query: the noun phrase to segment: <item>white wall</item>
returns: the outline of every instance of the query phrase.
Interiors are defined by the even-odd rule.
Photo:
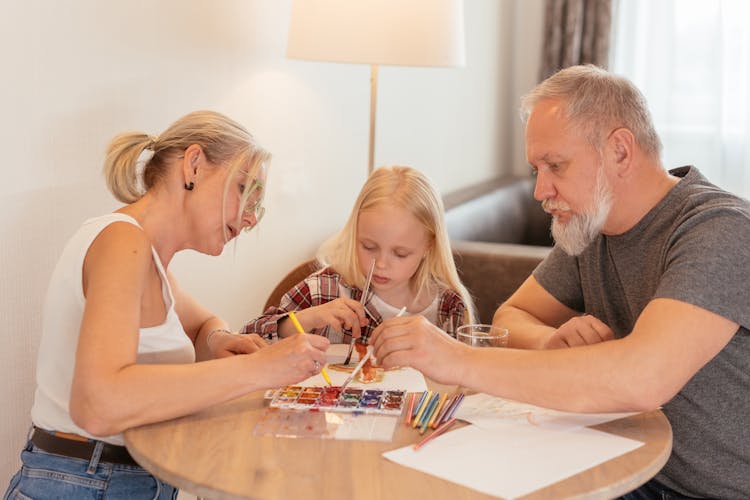
[[[0,397],[4,405],[0,421],[0,492],[18,466],[18,457],[29,423],[42,299],[51,270],[67,237],[85,218],[113,210],[119,205],[105,190],[100,171],[105,144],[117,132],[135,129],[157,134],[179,116],[196,109],[210,108],[226,113],[247,126],[274,155],[267,198],[267,215],[257,233],[244,235],[218,259],[187,252],[176,257],[171,268],[186,289],[236,327],[257,314],[273,285],[292,265],[312,255],[320,242],[342,225],[366,173],[369,84],[369,67],[285,60],[284,54],[290,0],[161,0],[66,1],[28,0],[3,3],[0,28],[3,74],[0,84],[2,154],[0,190],[0,313],[2,332]],[[467,66],[459,69],[381,68],[377,137],[376,164],[408,163],[425,171],[444,193],[516,169],[522,145],[517,143],[520,129],[515,110],[518,95],[535,82],[542,0],[466,0],[465,7]]]

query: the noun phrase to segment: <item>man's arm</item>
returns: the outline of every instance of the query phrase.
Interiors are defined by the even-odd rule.
[[[540,350],[494,348],[471,348],[449,337],[419,316],[386,320],[375,330],[372,341],[378,361],[386,368],[393,366],[413,366],[430,378],[444,384],[456,384],[473,390],[555,409],[584,412],[643,411],[654,409],[666,403],[707,363],[729,342],[738,328],[738,324],[702,308],[672,299],[655,299],[647,305],[629,336],[620,339],[568,349]],[[523,336],[522,328],[514,323],[511,335]]]
[[[509,299],[500,306],[493,317],[493,324],[510,330],[509,347],[527,349],[540,349],[544,348],[559,326],[580,314],[567,307],[557,300],[540,285],[533,276],[530,276]]]
[[[738,324],[700,307],[672,299],[655,299],[650,302],[639,317],[632,332],[625,338],[572,349],[532,351],[473,350],[469,362],[475,368],[463,372],[468,378],[457,382],[479,391],[492,393],[508,398],[560,409],[575,411],[632,411],[654,409],[666,403],[707,363],[728,343],[739,328]]]

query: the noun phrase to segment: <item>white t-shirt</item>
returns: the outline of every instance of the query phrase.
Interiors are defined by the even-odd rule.
[[[44,304],[41,341],[37,361],[37,387],[31,414],[33,424],[44,429],[73,433],[119,445],[123,445],[123,436],[119,434],[103,438],[92,436],[73,423],[69,411],[69,404],[76,352],[85,302],[82,286],[83,262],[91,244],[103,229],[113,222],[124,221],[140,227],[135,219],[125,214],[114,213],[87,220],[67,243],[51,277]],[[140,329],[137,363],[194,363],[195,351],[191,340],[184,331],[174,308],[174,300],[169,282],[156,251],[152,248],[153,258],[162,281],[162,292],[167,310],[165,322],[161,325]]]
[[[393,306],[385,302],[378,295],[374,294],[372,295],[371,302],[385,320],[386,319],[394,317],[399,313],[401,309]],[[423,316],[429,321],[439,327],[443,325],[437,325],[438,319],[438,296],[435,296],[431,303],[423,310],[417,313],[415,313]],[[413,314],[406,312],[407,316]]]
[[[377,294],[373,293],[370,299],[370,303],[380,314],[383,320],[394,317],[400,312],[400,308],[397,308],[385,302]],[[420,314],[426,317],[427,320],[439,327],[444,325],[437,325],[438,319],[438,296],[436,296],[430,304],[423,311],[413,314]],[[326,335],[332,343],[349,343],[349,337],[346,337],[342,331],[329,328]],[[339,297],[350,297],[351,289],[340,283],[338,288],[339,292]],[[407,316],[413,313],[406,313]]]

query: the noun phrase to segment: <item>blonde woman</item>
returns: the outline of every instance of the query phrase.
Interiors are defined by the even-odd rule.
[[[11,480],[5,498],[176,498],[176,489],[155,478],[135,463],[123,445],[122,432],[130,427],[178,417],[253,391],[297,382],[317,373],[324,362],[328,340],[314,336],[296,336],[268,347],[260,337],[229,334],[226,323],[187,295],[168,272],[169,263],[179,250],[190,249],[215,256],[244,229],[249,231],[262,217],[267,164],[270,156],[241,125],[218,113],[199,110],[180,119],[158,136],[130,132],[115,137],[107,150],[104,171],[110,191],[125,205],[114,213],[87,220],[66,245],[51,278],[45,302],[30,438],[21,455],[23,467]],[[138,168],[141,157],[149,154],[142,171]]]
[[[259,334],[269,339],[290,336],[296,332],[292,323],[286,320],[289,311],[294,311],[305,331],[322,335],[337,343],[349,341],[343,337],[352,334],[366,344],[373,329],[383,320],[394,316],[405,306],[407,315],[421,315],[454,337],[457,327],[474,318],[473,305],[468,292],[458,277],[445,226],[443,205],[439,194],[425,175],[411,166],[380,167],[370,176],[360,191],[349,218],[342,230],[319,249],[318,256],[320,269],[295,286],[283,296],[278,307],[271,307],[261,316],[247,323],[241,332]],[[366,279],[372,266],[373,271],[370,287],[363,307],[360,301]]]

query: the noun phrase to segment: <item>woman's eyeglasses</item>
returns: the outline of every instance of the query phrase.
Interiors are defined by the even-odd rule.
[[[251,203],[246,202],[246,206],[242,210],[242,217],[251,217],[255,220],[252,224],[244,228],[244,231],[248,232],[258,224],[265,214],[265,208],[262,204],[263,200],[263,184],[256,179],[244,195],[245,200],[250,200],[254,192],[261,190],[258,198],[255,202]]]

